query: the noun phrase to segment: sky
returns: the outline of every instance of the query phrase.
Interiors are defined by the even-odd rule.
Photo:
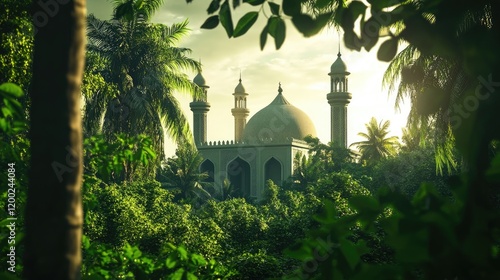
[[[212,105],[208,114],[208,141],[234,140],[234,119],[230,111],[234,104],[232,95],[241,75],[243,84],[248,94],[247,103],[250,113],[248,120],[261,109],[268,105],[277,94],[278,85],[281,81],[284,97],[293,105],[305,112],[315,125],[318,138],[324,143],[330,142],[330,107],[325,96],[330,90],[328,72],[339,51],[339,34],[335,28],[325,29],[313,37],[306,38],[296,31],[290,20],[287,20],[286,41],[279,51],[275,49],[273,38],[269,37],[265,48],[261,52],[259,44],[259,35],[267,20],[262,12],[255,24],[243,37],[229,39],[221,26],[211,30],[199,29],[208,16],[206,11],[208,1],[196,0],[189,4],[182,0],[167,0],[151,21],[168,25],[188,19],[191,32],[178,46],[190,48],[192,58],[201,60],[203,68],[203,75],[210,87],[208,91],[208,102]],[[380,42],[369,52],[363,51],[352,51],[344,47],[341,40],[340,51],[350,73],[349,80],[349,91],[353,96],[348,108],[348,144],[364,140],[356,134],[366,131],[365,124],[374,116],[378,121],[391,120],[390,135],[401,136],[401,128],[405,126],[409,109],[409,101],[402,105],[401,110],[396,110],[394,104],[395,94],[382,87],[382,76],[389,63],[377,61],[376,54]],[[112,6],[108,0],[87,0],[87,11],[102,19],[111,19]],[[190,98],[179,92],[178,99],[192,128],[192,113],[189,108]],[[233,25],[247,11],[259,9],[244,3],[233,12]],[[166,141],[166,153],[169,157],[174,154],[176,146],[170,139]],[[197,73],[185,73],[193,78]]]

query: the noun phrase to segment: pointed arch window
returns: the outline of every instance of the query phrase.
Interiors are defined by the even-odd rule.
[[[207,172],[208,174],[208,178],[204,180],[206,181],[204,182],[214,182],[214,176],[215,170],[213,162],[208,159],[206,159],[200,166],[200,172]]]
[[[272,157],[265,163],[264,170],[264,176],[265,181],[269,180],[269,179],[273,181],[276,185],[281,185],[282,181],[282,166],[281,164],[276,158]]]
[[[250,197],[250,165],[244,160],[239,157],[229,163],[227,167],[227,176],[230,182],[233,186],[233,192],[234,196],[243,197]]]

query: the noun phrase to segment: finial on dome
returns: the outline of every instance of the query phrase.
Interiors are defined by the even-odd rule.
[[[242,94],[246,94],[246,92],[244,86],[242,85],[241,72],[240,70],[239,84],[238,82],[238,85],[236,87],[234,92],[237,93]]]
[[[341,45],[340,42],[341,42],[340,33],[339,29],[337,27],[338,37],[338,52],[337,56],[340,58],[341,57],[340,46]]]
[[[279,94],[282,94],[283,91],[281,87],[281,82],[279,82],[279,86],[278,91]]]

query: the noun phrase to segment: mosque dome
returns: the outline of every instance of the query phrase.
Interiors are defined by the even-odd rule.
[[[301,140],[308,135],[316,136],[316,131],[313,123],[309,117],[301,110],[289,103],[284,97],[280,85],[278,94],[270,104],[255,114],[247,123],[243,133],[243,140],[250,143],[255,142],[289,142],[292,138]]]
[[[202,87],[207,87],[206,81],[202,74],[200,73],[202,72],[198,72],[198,74],[194,77],[193,82],[199,86]]]
[[[343,60],[342,61],[341,56],[340,52],[339,52],[335,61],[331,66],[330,71],[330,73],[335,74],[341,74],[348,73],[347,71],[347,67]]]

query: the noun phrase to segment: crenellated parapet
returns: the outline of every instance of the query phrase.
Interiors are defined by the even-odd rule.
[[[255,139],[251,141],[240,141],[228,140],[208,141],[199,143],[198,146],[199,148],[212,147],[224,147],[239,146],[237,147],[246,146],[267,145],[272,146],[289,145],[293,145],[308,146],[308,143],[306,141],[290,137],[286,139],[281,141],[272,141],[275,139],[267,138]]]

